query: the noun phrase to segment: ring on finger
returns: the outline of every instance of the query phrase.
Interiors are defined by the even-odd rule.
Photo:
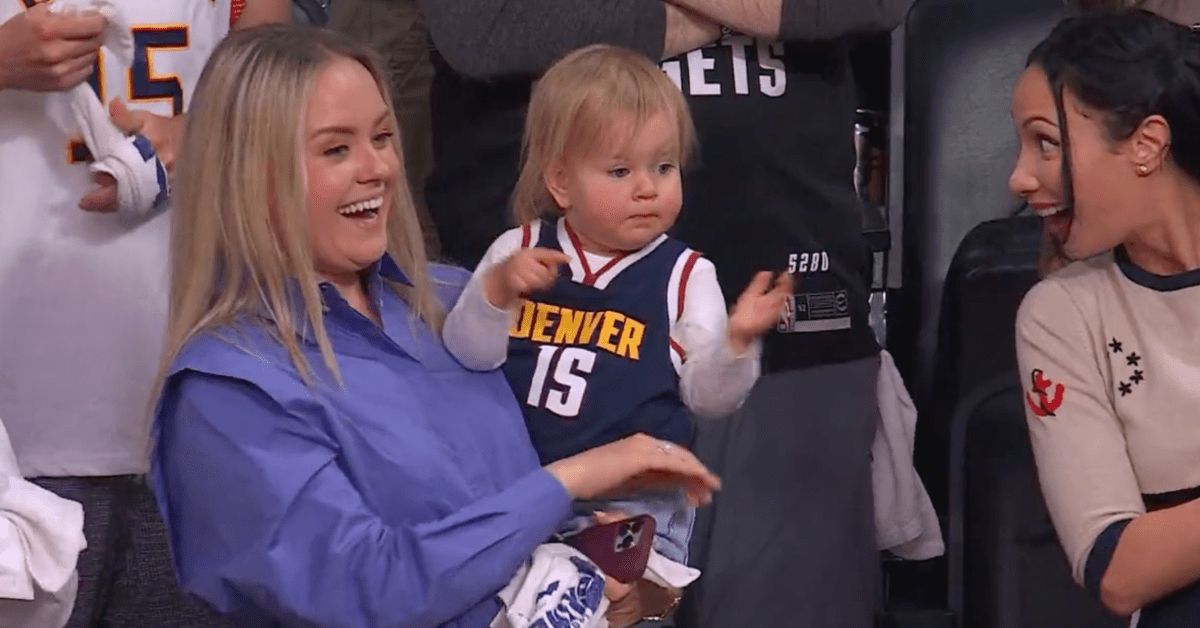
[[[669,454],[674,448],[674,444],[669,442],[662,441],[661,440],[657,446],[657,450],[661,453],[665,454]]]

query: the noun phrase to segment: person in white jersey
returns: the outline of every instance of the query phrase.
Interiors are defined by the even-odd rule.
[[[1040,214],[1062,257],[1074,262],[1043,279],[1026,297],[1017,319],[1017,345],[1031,442],[1046,504],[1076,579],[1118,616],[1140,611],[1139,628],[1194,627],[1200,614],[1200,301],[1200,32],[1142,10],[1091,13],[1064,21],[1035,49],[1014,90],[1012,112],[1022,147],[1009,186]]]
[[[80,556],[80,590],[69,626],[205,626],[210,620],[178,592],[154,503],[140,476],[147,470],[147,423],[151,391],[165,327],[169,198],[144,212],[115,211],[117,194],[111,178],[93,180],[86,163],[90,157],[72,111],[70,90],[86,81],[111,112],[118,129],[142,136],[142,150],[155,151],[169,170],[189,98],[208,55],[231,28],[289,19],[287,0],[117,0],[72,3],[72,8],[104,8],[114,24],[129,24],[134,60],[128,67],[99,48],[108,19],[96,11],[52,11],[48,1],[11,0],[0,5],[0,415],[5,418],[23,474],[54,492],[84,504],[87,550]]]

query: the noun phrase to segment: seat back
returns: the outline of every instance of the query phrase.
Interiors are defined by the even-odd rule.
[[[950,265],[942,291],[936,352],[933,359],[933,395],[923,409],[917,431],[915,461],[936,504],[945,505],[950,426],[954,411],[967,393],[998,375],[1016,376],[1015,321],[1018,308],[1025,294],[1038,280],[1037,262],[1041,236],[1041,220],[1031,215],[985,222],[972,229],[964,238]]]
[[[906,21],[904,40],[904,89],[902,253],[901,288],[889,302],[889,347],[906,377],[919,408],[925,412],[933,395],[934,354],[944,279],[959,243],[968,231],[983,221],[1013,215],[1020,205],[1006,187],[1016,153],[1016,142],[1010,119],[1011,89],[1033,47],[1065,13],[1063,0],[918,0]]]
[[[975,628],[1123,628],[1128,622],[1105,612],[1099,603],[1075,583],[1044,504],[1024,418],[1022,392],[1018,378],[1003,374],[968,394],[955,418],[950,543],[949,607],[959,619],[959,626]]]
[[[1116,628],[1122,621],[1107,614],[1073,579],[1052,525],[1040,489],[1024,414],[1023,388],[1016,358],[1015,320],[1020,301],[1038,279],[1037,264],[1042,224],[1034,217],[1014,217],[986,222],[969,231],[955,255],[946,279],[941,311],[938,348],[934,361],[936,399],[924,417],[919,435],[926,480],[939,476],[930,469],[949,469],[949,606],[961,625],[973,628],[1011,628],[1050,626],[1058,628]]]
[[[329,19],[329,15],[331,0],[292,0],[291,5],[291,10],[293,20],[297,23],[310,24],[317,26],[327,26]]]

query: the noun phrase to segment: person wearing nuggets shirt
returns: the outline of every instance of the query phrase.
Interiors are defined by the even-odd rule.
[[[869,455],[878,413],[875,400],[880,351],[868,326],[868,252],[862,236],[862,214],[853,189],[855,90],[849,51],[852,36],[889,31],[904,19],[912,0],[605,0],[439,0],[422,2],[436,51],[433,107],[435,166],[425,192],[445,255],[466,266],[477,264],[493,241],[511,226],[505,208],[519,168],[521,131],[533,81],[566,52],[597,42],[623,46],[656,61],[683,93],[695,120],[699,149],[682,176],[685,204],[672,233],[711,260],[724,295],[735,297],[759,270],[790,271],[796,289],[779,324],[763,341],[762,376],[732,421],[699,422],[694,450],[723,475],[724,489],[714,506],[699,513],[689,562],[705,572],[684,600],[677,622],[699,626],[764,625],[816,625],[855,628],[873,626],[878,577]]]
[[[728,316],[712,263],[665,233],[679,214],[682,198],[679,169],[691,146],[692,124],[684,98],[657,66],[635,52],[598,44],[569,54],[546,73],[534,90],[526,124],[524,157],[514,205],[520,226],[501,235],[484,257],[442,332],[448,349],[468,368],[488,371],[502,365],[522,407],[534,446],[543,465],[640,432],[661,439],[665,446],[690,446],[693,430],[689,410],[702,417],[725,417],[741,404],[759,374],[758,338],[776,324],[782,304],[791,291],[790,276],[759,273]],[[681,493],[650,493],[601,502],[581,502],[562,532],[568,535],[590,525],[594,511],[655,516],[655,550],[668,559],[685,564],[694,514]]]
[[[169,180],[198,77],[211,52],[230,31],[290,18],[287,0],[9,0],[0,3],[0,295],[0,407],[22,474],[49,491],[83,505],[87,548],[78,558],[79,586],[69,627],[97,626],[216,627],[225,623],[181,593],[171,568],[166,534],[143,476],[148,467],[148,409],[166,315],[168,232],[172,214]]]
[[[1072,262],[1040,282],[1027,295],[1016,318],[1017,346],[1030,438],[1044,498],[1075,579],[1114,613],[1125,617],[1140,610],[1139,628],[1193,627],[1200,616],[1200,439],[1196,409],[1200,399],[1200,143],[1200,32],[1141,10],[1091,13],[1064,21],[1034,50],[1013,91],[1012,113],[1021,146],[1009,187],[1040,214],[1061,255]]]

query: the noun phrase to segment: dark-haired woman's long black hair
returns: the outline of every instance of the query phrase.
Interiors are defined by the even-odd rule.
[[[1068,89],[1079,101],[1101,114],[1111,141],[1128,139],[1147,117],[1157,114],[1165,118],[1172,131],[1170,158],[1191,178],[1200,181],[1200,33],[1144,10],[1128,9],[1093,12],[1063,20],[1030,54],[1027,65],[1040,67],[1047,75],[1057,108],[1060,128],[1063,175],[1063,205],[1073,209],[1075,198],[1070,156],[1070,140],[1063,100]]]

